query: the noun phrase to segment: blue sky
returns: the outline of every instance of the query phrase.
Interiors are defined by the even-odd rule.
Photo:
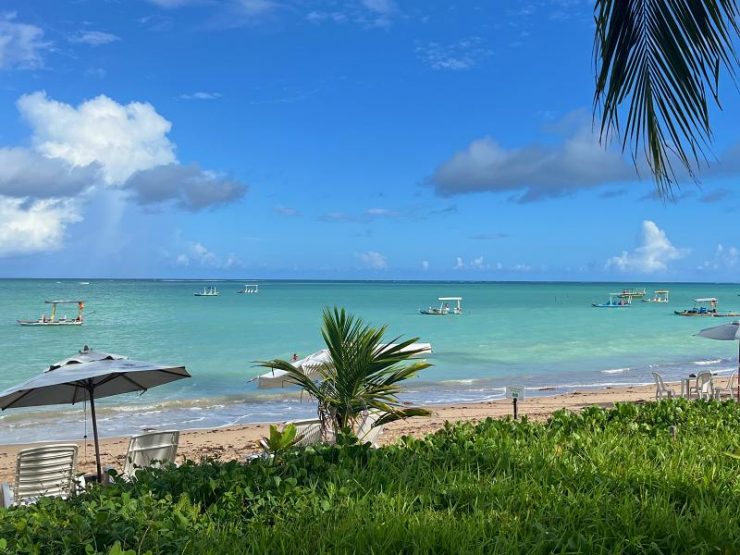
[[[170,277],[386,279],[737,281],[740,239],[734,220],[739,205],[735,184],[740,172],[740,97],[728,81],[723,84],[723,112],[713,109],[715,163],[701,175],[701,188],[685,180],[671,203],[655,199],[650,179],[638,180],[630,159],[598,145],[591,131],[593,3],[581,0],[426,2],[401,0],[9,0],[0,7],[0,277]]]

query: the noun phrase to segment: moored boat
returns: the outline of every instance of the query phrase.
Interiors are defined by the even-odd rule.
[[[208,297],[219,296],[220,294],[217,290],[215,286],[210,286],[212,287],[204,287],[202,292],[196,292],[192,295],[196,296],[203,297]]]
[[[717,308],[718,302],[716,298],[698,298],[693,300],[695,304],[692,308],[681,311],[673,311],[676,315],[688,317],[740,317],[740,312],[719,312]]]
[[[243,290],[236,291],[238,292],[236,293],[243,294],[255,294],[259,293],[259,285],[255,284],[246,284]]]
[[[653,297],[649,299],[642,299],[642,302],[649,303],[668,303],[669,301],[668,295],[670,291],[666,290],[656,290]]]
[[[22,326],[78,326],[82,325],[84,320],[83,315],[85,305],[83,300],[48,300],[44,302],[51,305],[51,310],[49,315],[43,315],[37,320],[17,320],[17,323]],[[57,317],[57,306],[66,304],[77,305],[77,315],[73,318],[69,318],[65,315],[61,317]]]
[[[602,303],[592,303],[592,307],[601,308],[623,308],[631,306],[631,297],[623,297],[618,293],[610,293],[608,302]]]
[[[463,310],[461,305],[462,297],[439,297],[438,300],[440,303],[439,307],[434,307],[430,306],[426,309],[420,309],[420,313],[426,315],[435,315],[462,314]],[[450,302],[457,303],[451,309],[449,305]]]
[[[618,295],[619,298],[643,298],[646,294],[646,289],[645,288],[641,289],[625,289],[620,293]]]

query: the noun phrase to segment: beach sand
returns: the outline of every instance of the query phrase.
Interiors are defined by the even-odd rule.
[[[257,441],[269,433],[269,423],[211,429],[182,431],[177,461],[184,459],[199,460],[204,457],[212,457],[224,460],[244,460],[247,456],[259,452]],[[479,421],[488,417],[499,418],[512,414],[511,400],[498,400],[481,403],[461,403],[444,406],[428,406],[434,415],[426,418],[419,417],[393,423],[385,427],[378,441],[382,444],[391,444],[404,435],[419,437],[442,428],[446,421]],[[544,420],[555,411],[562,408],[577,411],[585,407],[595,405],[610,407],[616,402],[644,402],[655,398],[655,385],[648,385],[577,391],[557,396],[528,398],[519,404],[519,414],[534,420]],[[127,437],[101,439],[101,457],[103,466],[121,470],[129,441]],[[0,482],[13,481],[17,452],[30,445],[0,445]],[[80,473],[95,474],[94,446],[90,438],[85,446],[82,441],[70,442],[79,444],[78,469]],[[725,380],[720,379],[715,382],[724,386]],[[672,384],[673,389],[678,389],[677,384]]]

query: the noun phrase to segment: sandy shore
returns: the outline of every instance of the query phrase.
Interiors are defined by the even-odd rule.
[[[197,460],[207,456],[230,460],[243,460],[249,455],[259,451],[257,441],[268,433],[268,423],[203,430],[184,431],[181,435],[178,453],[178,460],[185,458]],[[434,406],[428,407],[433,413],[432,417],[411,419],[393,423],[385,427],[380,439],[381,444],[391,444],[403,435],[422,436],[441,428],[446,421],[477,421],[490,417],[497,418],[512,414],[511,401],[502,400],[483,403],[464,403],[445,406]],[[519,404],[519,413],[535,420],[543,420],[561,407],[576,411],[591,405],[610,407],[616,402],[635,402],[655,399],[655,385],[580,391],[549,397],[529,398]],[[101,441],[101,456],[104,466],[121,469],[128,444],[128,438],[119,438],[106,438]],[[22,445],[0,445],[0,481],[11,481],[14,474],[17,451],[28,446]],[[81,441],[75,442],[80,445],[78,470],[87,474],[95,473],[94,446],[89,439],[86,446]],[[727,380],[717,380],[720,385]]]

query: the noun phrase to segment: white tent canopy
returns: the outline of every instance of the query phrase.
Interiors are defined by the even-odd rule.
[[[321,368],[331,364],[331,358],[328,349],[322,349],[304,358],[291,363],[309,377],[318,377]],[[289,378],[285,370],[274,369],[269,372],[258,376],[258,387],[262,389],[279,388],[295,385],[293,381]],[[432,348],[430,343],[413,343],[404,349],[404,351],[420,351],[414,357],[420,357],[432,353]],[[395,346],[395,344],[382,344],[381,349]]]

